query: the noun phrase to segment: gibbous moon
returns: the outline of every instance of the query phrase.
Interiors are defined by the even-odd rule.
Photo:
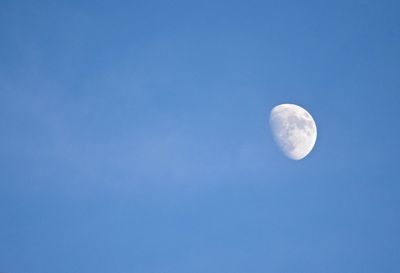
[[[291,104],[282,104],[273,108],[270,114],[270,125],[276,142],[285,155],[291,159],[296,160],[302,159],[308,155],[314,147],[317,137],[317,131],[316,124],[312,116],[303,108],[297,105]]]

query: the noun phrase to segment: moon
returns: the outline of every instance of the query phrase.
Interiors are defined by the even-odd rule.
[[[284,154],[289,158],[295,160],[300,160],[307,156],[312,150],[316,142],[317,136],[317,128],[314,120],[310,113],[300,106],[293,104],[280,104],[272,109],[269,120],[271,129],[276,142]]]

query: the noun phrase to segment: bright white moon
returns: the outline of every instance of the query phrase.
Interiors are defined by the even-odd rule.
[[[317,137],[317,130],[315,122],[312,116],[303,108],[297,105],[291,104],[282,104],[273,108],[270,114],[270,125],[276,142],[286,156],[294,160],[300,160],[309,154],[314,147]]]

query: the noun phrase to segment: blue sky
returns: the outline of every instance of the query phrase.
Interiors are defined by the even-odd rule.
[[[200,272],[256,273],[261,272],[288,273],[400,272],[400,189],[398,172],[400,97],[400,45],[398,1],[97,1],[0,1],[0,271],[8,273],[100,272],[177,273]],[[292,161],[284,157],[273,141],[268,125],[268,114],[279,103],[294,103],[304,106],[313,115],[319,129],[316,148],[303,161]]]

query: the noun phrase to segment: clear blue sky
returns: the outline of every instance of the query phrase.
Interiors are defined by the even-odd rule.
[[[4,1],[0,1],[0,272],[15,273],[311,273],[400,273],[400,177],[399,173],[400,105],[400,1],[65,1]],[[284,157],[273,141],[268,125],[269,110],[279,103],[297,103],[313,113],[318,127],[318,139],[314,151],[303,161],[292,161]]]

